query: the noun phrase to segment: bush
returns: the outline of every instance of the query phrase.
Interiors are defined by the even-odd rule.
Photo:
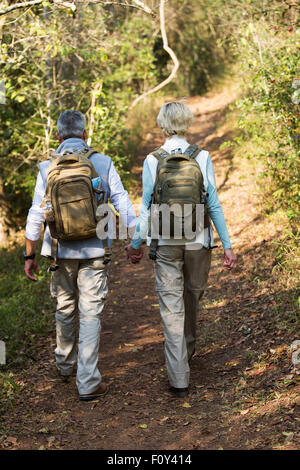
[[[39,261],[40,267],[39,281],[35,283],[32,282],[25,277],[24,270],[23,250],[19,247],[12,250],[1,250],[0,255],[0,296],[1,300],[0,309],[0,340],[5,341],[7,353],[7,362],[6,366],[1,366],[4,370],[12,367],[21,365],[24,361],[34,357],[38,347],[38,335],[47,333],[54,328],[54,305],[50,297],[49,290],[49,275],[47,271],[48,262],[45,258],[41,257]]]

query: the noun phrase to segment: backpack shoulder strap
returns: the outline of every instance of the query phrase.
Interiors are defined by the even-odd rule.
[[[183,154],[187,156],[192,159],[195,159],[197,155],[198,155],[201,150],[198,146],[199,145],[195,144],[193,145],[189,145],[189,146],[185,151]]]
[[[170,154],[167,152],[161,147],[162,148],[158,148],[153,152],[151,152],[151,156],[152,154],[159,162],[163,160],[164,158],[169,156]]]
[[[199,155],[199,158],[197,158],[198,163],[200,167],[203,176],[204,188],[206,192],[208,188],[207,169],[207,164],[209,153],[209,152],[202,149]]]
[[[84,148],[84,149],[79,152],[79,153],[83,154],[86,158],[90,158],[94,153],[99,153],[98,151],[92,148],[88,149]]]
[[[93,154],[98,153],[99,153],[98,151],[92,148],[88,149],[89,148],[84,148],[77,154],[85,156],[83,157],[87,159],[88,159],[91,165],[92,169],[92,178],[94,178],[99,176],[94,166],[90,160],[90,158]]]

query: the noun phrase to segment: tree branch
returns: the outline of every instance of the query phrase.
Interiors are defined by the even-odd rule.
[[[97,98],[102,90],[103,83],[102,81],[97,83],[91,93],[92,98],[91,103],[91,105],[88,111],[89,115],[89,122],[88,126],[89,130],[88,134],[87,145],[91,145],[93,133],[94,133],[95,116],[94,112]]]
[[[63,7],[68,8],[72,10],[72,12],[75,12],[77,9],[75,2],[71,2],[60,0],[52,0],[54,4],[57,4],[62,6]]]
[[[133,4],[126,1],[122,1],[90,0],[89,3],[107,5],[117,5],[127,7],[135,8],[143,11],[149,14],[154,15],[153,11],[146,5],[140,0],[132,0]],[[12,11],[19,9],[33,6],[37,5],[42,4],[44,0],[28,0],[30,1],[19,2],[11,5],[5,8],[0,10],[0,16],[4,15]],[[56,4],[65,8],[70,8],[74,13],[77,9],[76,3],[86,3],[85,0],[74,0],[73,2],[61,0],[50,0],[51,3]]]
[[[137,103],[146,97],[162,88],[172,81],[175,77],[180,64],[175,53],[168,45],[168,41],[165,26],[165,12],[164,10],[165,0],[160,0],[160,25],[161,33],[163,41],[163,47],[165,51],[169,54],[174,64],[172,71],[168,78],[152,89],[149,90],[134,100],[130,108],[131,109],[137,105]]]
[[[147,13],[152,14],[153,14],[152,10],[141,1],[139,0],[133,0],[134,3]]]
[[[4,15],[12,11],[17,9],[24,8],[36,5],[41,4],[43,0],[31,0],[33,1],[28,1],[20,3],[16,3],[9,6],[1,10],[0,11],[0,16],[3,15]]]
[[[42,4],[44,0],[29,0],[31,1],[26,1],[13,4],[1,10],[0,11],[0,16],[4,15],[10,12],[18,9],[25,8],[37,5]],[[59,6],[70,9],[74,12],[75,12],[77,8],[74,2],[72,2],[61,0],[50,0],[52,4],[56,4]]]
[[[89,0],[89,2],[87,3],[106,5],[114,5],[133,8],[144,11],[145,13],[150,14],[154,16],[154,12],[146,5],[140,0],[132,0],[133,4],[125,0],[123,1],[119,1],[99,0]],[[79,0],[77,1],[83,2],[86,0]]]

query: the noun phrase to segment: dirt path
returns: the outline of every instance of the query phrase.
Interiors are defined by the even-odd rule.
[[[74,376],[68,384],[56,376],[53,354],[55,342],[54,326],[51,337],[43,339],[38,361],[28,370],[24,370],[20,376],[20,393],[4,417],[3,424],[9,432],[1,444],[4,448],[29,449],[295,449],[300,447],[300,412],[299,375],[292,373],[290,344],[297,338],[288,332],[274,298],[274,276],[272,272],[272,254],[268,249],[270,241],[281,228],[260,217],[253,184],[253,176],[227,150],[219,151],[220,144],[231,137],[231,132],[222,122],[226,107],[233,97],[229,91],[217,94],[191,98],[188,103],[196,114],[190,140],[209,150],[214,162],[221,200],[235,249],[239,257],[238,267],[230,273],[224,272],[222,265],[223,253],[221,248],[215,250],[208,289],[201,304],[198,323],[199,329],[197,348],[198,356],[193,359],[191,366],[191,387],[188,399],[180,400],[170,396],[164,364],[163,341],[158,304],[154,289],[153,266],[146,255],[140,266],[131,266],[125,259],[122,244],[115,245],[110,278],[110,292],[102,322],[100,365],[104,380],[111,385],[107,396],[94,402],[82,403],[78,401]],[[155,131],[145,145],[141,157],[133,171],[137,174],[141,171],[141,160],[148,151],[161,142],[159,134]]]

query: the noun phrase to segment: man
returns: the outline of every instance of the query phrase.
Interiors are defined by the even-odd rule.
[[[166,364],[170,385],[170,390],[178,397],[184,397],[188,394],[189,376],[190,372],[189,364],[195,351],[196,337],[196,326],[198,303],[204,292],[208,277],[211,259],[211,250],[213,246],[211,225],[207,227],[197,235],[195,239],[176,239],[160,237],[156,251],[155,272],[156,290],[158,295],[165,339],[165,350]],[[156,152],[148,155],[144,163],[143,172],[143,188],[142,205],[135,232],[131,245],[127,246],[127,255],[133,263],[139,262],[142,256],[141,243],[147,234],[150,208],[152,197],[155,192],[158,162],[167,156],[171,154],[182,154],[191,149],[185,137],[187,131],[193,120],[193,115],[191,111],[185,104],[178,102],[172,102],[164,104],[157,117],[157,122],[166,138],[160,153]],[[207,151],[202,151],[198,153],[195,159],[199,165],[201,171],[208,202],[209,214],[217,230],[223,245],[225,258],[224,265],[227,269],[231,269],[237,261],[232,249],[222,209],[218,198],[214,171],[212,162]],[[167,190],[167,186],[171,187],[170,181],[172,168],[168,168],[165,174],[169,181],[158,187],[160,193]],[[179,189],[173,189],[173,198],[179,197]],[[192,180],[187,175],[181,180]],[[152,251],[153,242],[150,244],[150,255]]]
[[[57,367],[63,377],[67,377],[71,375],[77,361],[77,372],[76,381],[80,400],[91,400],[105,394],[108,388],[102,380],[101,374],[97,366],[99,349],[100,319],[108,289],[107,285],[108,269],[104,262],[104,250],[102,241],[96,236],[80,241],[59,241],[57,254],[59,269],[52,272],[50,288],[51,294],[57,300],[56,323],[57,346],[55,352]],[[48,160],[39,164],[39,168],[32,205],[29,211],[26,228],[25,274],[31,281],[38,281],[34,274],[38,274],[38,266],[36,258],[36,249],[42,225],[44,221],[44,210],[41,206],[45,193],[48,172],[50,161]],[[101,179],[102,187],[116,210],[120,214],[123,224],[134,229],[136,219],[134,210],[110,157],[97,153],[90,155],[90,160]],[[57,122],[58,131],[56,135],[60,143],[56,153],[61,154],[67,152],[76,153],[88,147],[85,141],[87,135],[85,118],[81,112],[69,110],[61,114]],[[41,254],[51,258],[52,238],[47,224],[45,231]],[[78,359],[76,348],[76,314],[78,310],[80,322],[78,348]]]

